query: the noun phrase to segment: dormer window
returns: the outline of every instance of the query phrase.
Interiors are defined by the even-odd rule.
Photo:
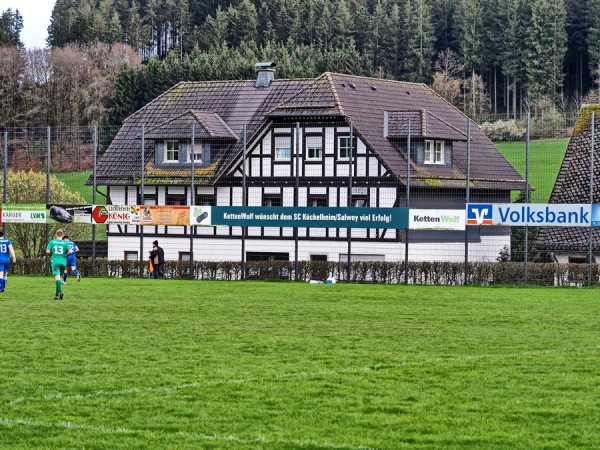
[[[164,147],[164,157],[163,161],[166,163],[179,163],[179,141],[166,141]]]
[[[203,143],[197,141],[193,146],[189,145],[189,150],[187,153],[187,163],[191,163],[193,157],[194,164],[201,164],[204,162],[203,157]]]
[[[426,140],[424,150],[424,164],[444,164],[444,141],[435,140]]]

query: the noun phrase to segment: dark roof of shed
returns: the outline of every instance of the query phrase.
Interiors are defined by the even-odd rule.
[[[405,82],[330,73],[326,73],[315,79],[275,80],[267,87],[256,87],[254,81],[222,81],[179,83],[127,119],[101,160],[96,174],[98,184],[131,184],[141,172],[140,133],[142,125],[151,130],[171,122],[178,117],[189,119],[188,111],[211,112],[218,115],[237,136],[242,136],[243,126],[246,125],[250,144],[255,135],[269,120],[328,121],[334,120],[351,122],[362,141],[376,154],[380,156],[384,165],[402,182],[407,171],[407,155],[399,150],[398,139],[385,137],[385,112],[420,111],[422,136],[453,140],[453,167],[435,165],[417,166],[412,163],[414,180],[426,185],[434,179],[437,187],[465,187],[467,151],[466,139],[468,118],[425,85]],[[500,189],[524,189],[524,180],[476,125],[471,122],[471,187]],[[238,163],[241,157],[243,139],[232,144],[214,172],[214,178],[207,177],[202,182],[211,184]],[[161,181],[170,184],[189,184],[189,177],[179,179],[166,177]],[[145,161],[152,162],[154,150],[151,142],[146,141]],[[399,121],[397,132],[402,132]]]
[[[583,108],[574,127],[573,135],[570,139],[558,176],[552,191],[549,203],[582,204],[590,204],[591,132],[591,115],[594,111],[596,116],[594,152],[595,156],[594,171],[594,203],[600,203],[600,187],[597,180],[600,173],[598,159],[600,152],[600,126],[598,122],[600,115],[600,105]],[[535,246],[540,250],[573,251],[587,252],[589,248],[590,229],[583,227],[542,227],[539,231]],[[592,247],[595,251],[600,250],[600,229],[592,228]]]

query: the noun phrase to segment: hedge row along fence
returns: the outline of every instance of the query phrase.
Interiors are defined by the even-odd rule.
[[[579,264],[529,263],[527,281],[525,283],[523,263],[507,262],[468,262],[469,284],[478,285],[500,285],[585,286],[600,284],[598,265]],[[408,283],[427,285],[464,285],[465,263],[449,262],[408,262]],[[370,283],[403,284],[406,279],[404,262],[352,262],[350,282]],[[294,263],[286,261],[246,261],[246,280],[279,280],[290,281],[294,280]],[[193,280],[242,280],[242,264],[237,261],[211,262],[193,261]],[[341,282],[346,282],[348,264],[343,262],[302,261],[298,263],[299,279],[304,281],[315,280],[323,281],[332,276]],[[128,278],[139,277],[139,263],[135,261],[96,259],[95,275],[99,277],[113,277]],[[46,273],[46,258],[33,258],[19,261],[11,266],[10,273],[17,275],[38,275]],[[164,265],[164,273],[167,278],[189,279],[190,262],[167,261]],[[84,277],[93,275],[92,260],[79,259],[78,266]],[[144,276],[149,278],[148,268],[144,267]]]

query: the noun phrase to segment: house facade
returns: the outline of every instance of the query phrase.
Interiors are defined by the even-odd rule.
[[[97,184],[107,186],[107,203],[125,205],[147,204],[172,205],[331,207],[402,207],[465,210],[467,186],[470,202],[509,202],[512,190],[523,190],[526,183],[475,124],[425,85],[331,73],[312,79],[276,79],[272,64],[258,65],[257,80],[180,83],[128,118],[99,162],[96,176]],[[494,260],[505,246],[510,246],[510,228],[469,226],[467,232],[453,231],[274,227],[203,227],[108,225],[109,259],[140,259],[140,232],[144,253],[150,250],[152,240],[158,239],[168,260],[197,260],[218,261],[225,260],[260,259],[303,260],[345,261],[349,251],[354,260],[404,260],[407,242],[410,260],[464,261],[467,240],[470,260]]]

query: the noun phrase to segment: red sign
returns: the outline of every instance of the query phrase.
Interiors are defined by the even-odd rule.
[[[105,223],[108,218],[108,213],[107,209],[103,206],[95,206],[92,212],[92,216],[95,223]]]

